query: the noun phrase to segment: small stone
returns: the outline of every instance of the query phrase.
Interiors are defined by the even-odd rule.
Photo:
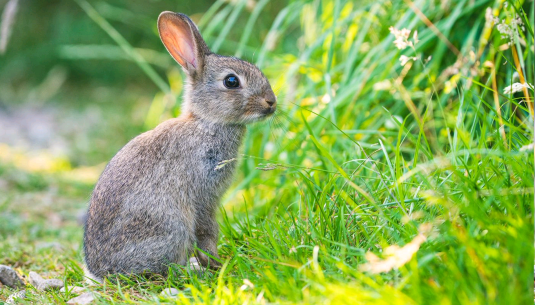
[[[64,285],[63,281],[58,279],[43,279],[40,275],[35,272],[31,271],[29,274],[29,281],[37,290],[44,291],[62,288]]]
[[[205,269],[199,262],[196,257],[191,257],[189,260],[189,266],[191,270],[198,272],[204,272],[205,270]]]
[[[167,298],[171,298],[175,297],[180,293],[178,289],[174,288],[167,288],[161,291],[160,295]]]
[[[85,288],[84,287],[76,286],[69,286],[71,287],[66,286],[62,288],[61,287],[60,292],[65,293],[68,291],[69,293],[74,294],[80,294],[84,292],[85,290]]]
[[[4,285],[13,288],[19,288],[24,286],[24,283],[17,274],[11,267],[3,265],[0,265],[0,282]]]
[[[68,302],[67,300],[67,304],[72,305],[78,305],[91,304],[95,299],[95,293],[91,292],[85,292],[79,296],[71,299]]]
[[[25,290],[21,290],[9,296],[7,300],[6,299],[6,304],[16,304],[17,301],[20,300],[24,299],[26,296],[26,292]]]

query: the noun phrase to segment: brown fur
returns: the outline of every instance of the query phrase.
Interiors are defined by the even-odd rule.
[[[166,47],[188,75],[185,88],[183,111],[180,117],[163,122],[153,130],[143,133],[125,145],[109,163],[99,179],[91,198],[84,237],[85,260],[90,277],[100,281],[108,274],[135,274],[147,272],[166,275],[168,263],[186,264],[195,246],[217,258],[218,225],[214,217],[221,198],[230,184],[237,164],[230,162],[218,167],[221,161],[236,158],[245,132],[245,124],[261,120],[275,112],[275,96],[265,76],[255,66],[236,58],[221,56],[210,52],[193,22],[186,15],[164,11],[160,16],[158,22],[161,37]],[[229,74],[238,75],[242,87],[238,89],[229,89],[223,86],[223,79]],[[202,265],[219,266],[218,262],[200,253],[198,257]],[[196,58],[192,60],[181,53],[185,47],[193,47]],[[193,40],[173,39],[172,34],[178,31]]]

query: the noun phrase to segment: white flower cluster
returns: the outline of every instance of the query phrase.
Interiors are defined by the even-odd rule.
[[[488,7],[486,10],[486,12],[485,17],[487,22],[491,24],[497,24],[501,21],[500,20],[498,17],[494,16],[492,8]]]
[[[402,50],[406,48],[407,47],[412,47],[419,42],[418,37],[417,31],[414,32],[412,41],[409,41],[411,30],[405,28],[401,30],[399,30],[391,26],[389,29],[391,33],[396,37],[395,41],[393,42],[398,49]]]
[[[399,59],[401,66],[405,66],[405,64],[411,60],[418,60],[418,57],[410,57],[403,55],[401,55]]]
[[[503,92],[507,95],[515,93],[520,92],[525,88],[533,90],[534,86],[532,84],[526,83],[513,83],[512,85],[505,87]]]
[[[520,30],[525,31],[524,23],[520,17],[513,16],[511,19],[510,24],[506,24],[506,18],[500,20],[498,17],[494,16],[492,9],[488,7],[485,15],[486,19],[489,24],[497,24],[496,28],[501,35],[501,38],[508,40],[508,44],[510,45],[514,42],[514,38],[520,36],[519,34]]]

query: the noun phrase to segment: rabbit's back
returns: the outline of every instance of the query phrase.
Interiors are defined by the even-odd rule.
[[[93,193],[90,204],[84,239],[87,266],[90,272],[100,278],[109,273],[139,273],[145,270],[165,274],[167,263],[185,264],[196,240],[191,232],[197,231],[204,218],[212,217],[223,193],[229,187],[236,162],[222,162],[236,157],[245,130],[243,126],[214,124],[188,118],[179,118],[166,121],[153,130],[140,135],[128,143],[109,163],[98,182]]]

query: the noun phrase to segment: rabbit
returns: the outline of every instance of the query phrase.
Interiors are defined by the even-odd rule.
[[[110,161],[101,175],[91,196],[84,231],[85,266],[88,278],[100,282],[109,274],[154,274],[167,275],[170,263],[185,265],[194,253],[202,267],[220,268],[217,246],[219,231],[216,214],[221,198],[230,185],[236,168],[236,159],[246,131],[246,124],[260,121],[272,115],[277,107],[276,97],[267,79],[256,66],[240,59],[216,54],[210,51],[196,26],[189,17],[183,14],[165,11],[158,17],[158,29],[160,37],[167,50],[183,69],[187,77],[184,88],[183,106],[180,116],[163,122],[155,128],[136,137],[125,145]],[[202,250],[195,254],[195,246]]]

